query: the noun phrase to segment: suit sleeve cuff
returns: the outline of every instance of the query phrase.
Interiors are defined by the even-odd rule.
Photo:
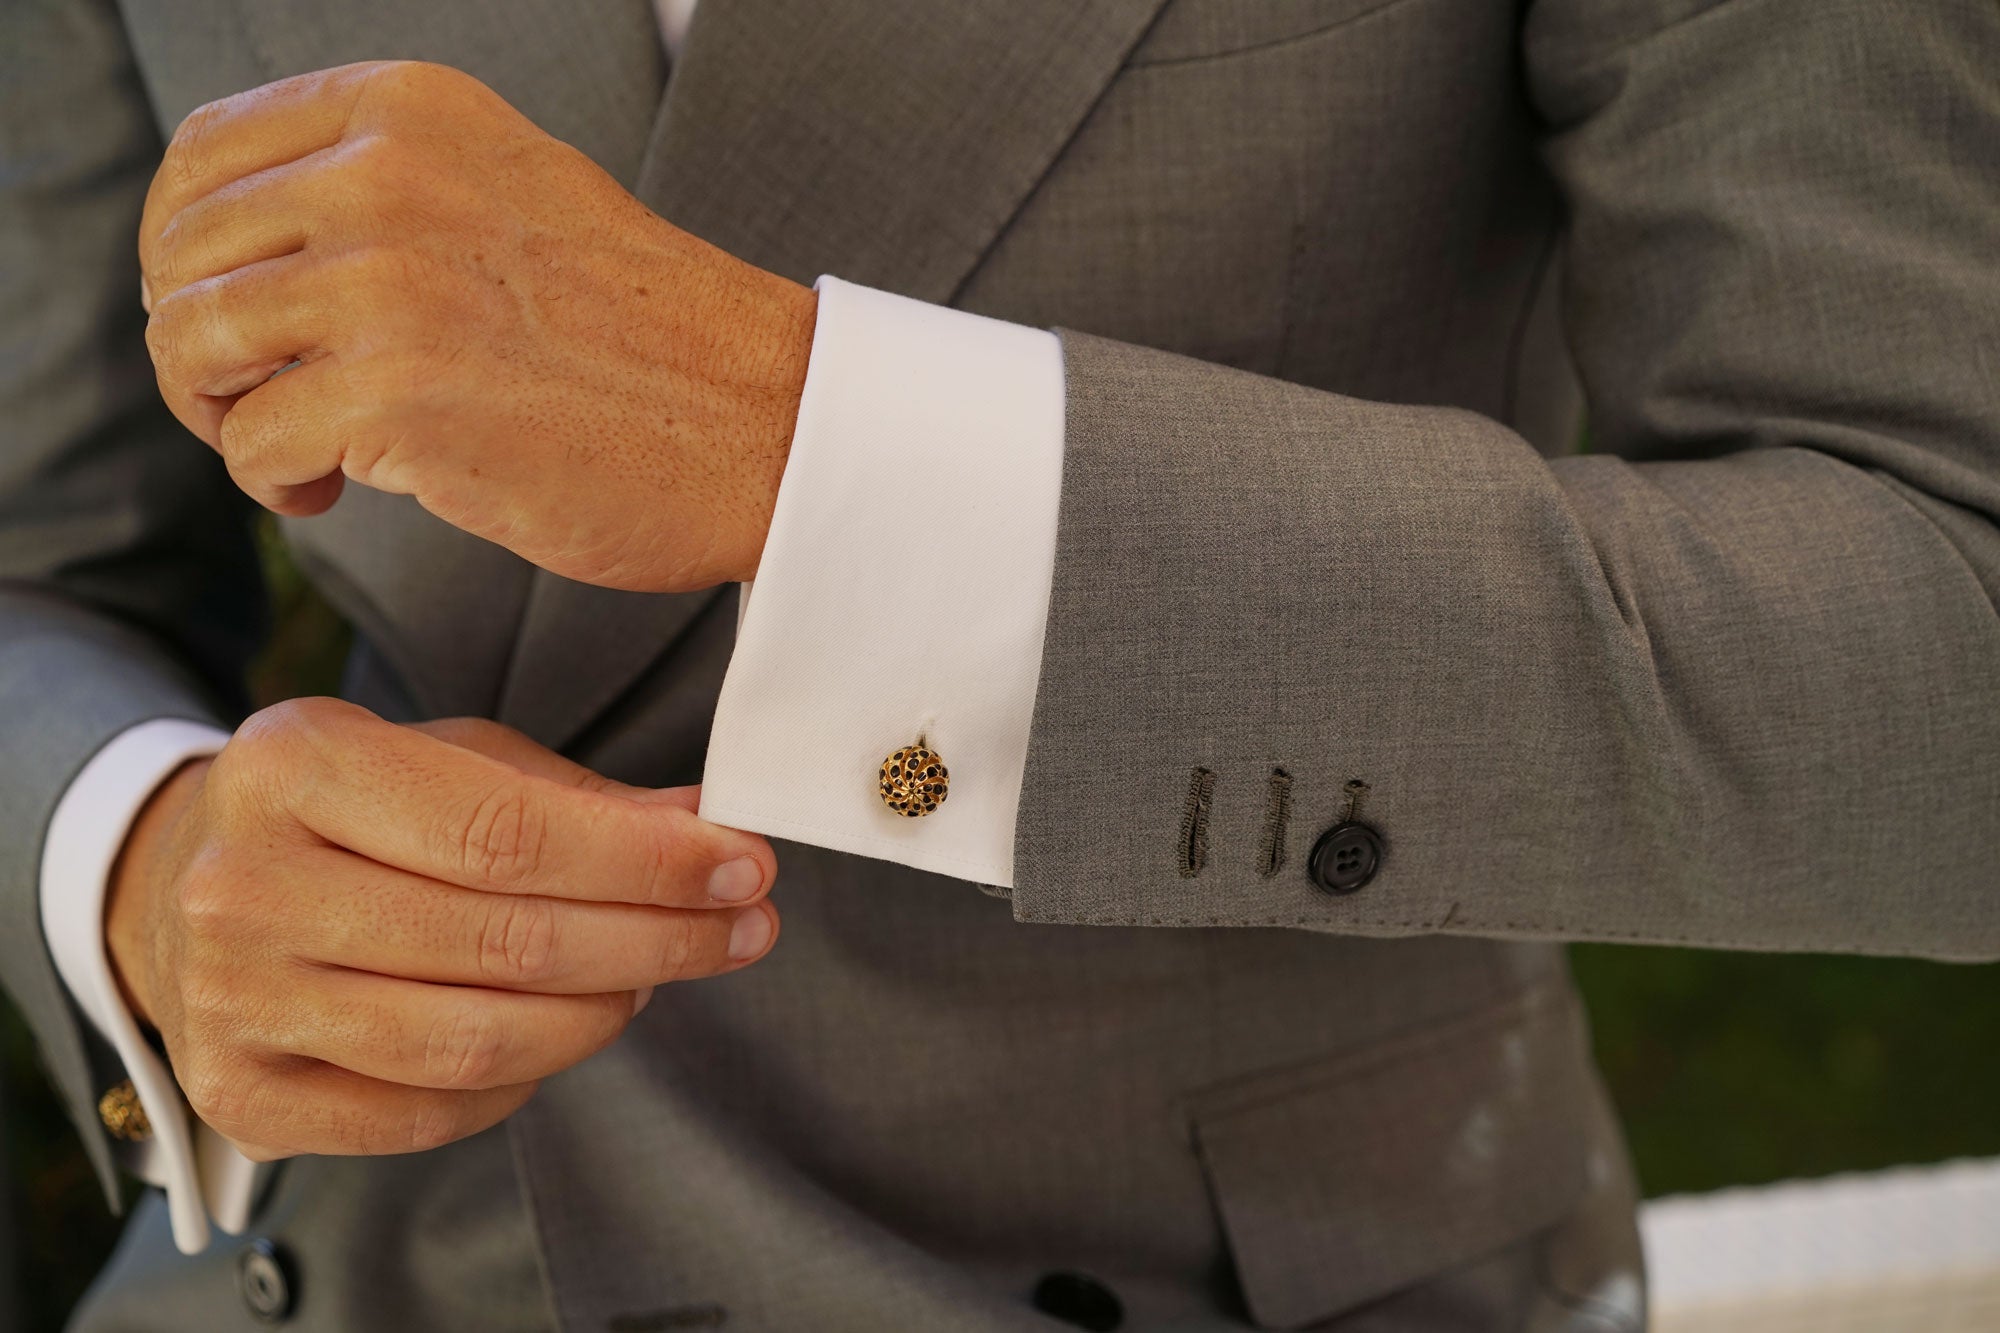
[[[141,1178],[166,1190],[174,1240],[183,1253],[198,1253],[208,1243],[210,1215],[225,1231],[240,1232],[247,1223],[256,1165],[191,1114],[169,1068],[144,1038],[123,1000],[110,967],[103,932],[105,900],[114,864],[134,819],[157,788],[186,762],[218,752],[229,734],[209,725],[177,719],[159,719],[134,725],[114,738],[89,761],[61,796],[44,839],[39,890],[43,931],[57,971],[84,1016],[113,1048],[131,1080],[152,1127],[151,1138],[129,1146],[125,1165]]]
[[[1014,833],[1041,661],[1061,488],[1064,417],[1062,354],[1056,335],[821,277],[816,331],[797,425],[755,586],[744,584],[736,646],[721,692],[707,756],[701,814],[710,821],[1001,887],[1012,885]],[[921,739],[942,757],[951,775],[946,801],[928,817],[904,818],[886,808],[877,786],[884,757]]]

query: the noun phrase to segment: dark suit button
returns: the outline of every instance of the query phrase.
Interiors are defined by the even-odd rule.
[[[1330,894],[1343,895],[1358,891],[1372,880],[1378,870],[1383,854],[1383,841],[1375,829],[1363,823],[1350,821],[1335,825],[1323,834],[1313,847],[1308,864],[1309,875],[1318,888]]]
[[[1070,1272],[1055,1272],[1042,1277],[1035,1290],[1032,1303],[1038,1310],[1055,1318],[1096,1333],[1107,1333],[1120,1327],[1123,1319],[1123,1306],[1114,1294],[1100,1282],[1086,1275]]]
[[[239,1290],[248,1309],[259,1321],[276,1324],[288,1318],[294,1306],[296,1284],[292,1276],[290,1263],[285,1251],[271,1241],[260,1238],[247,1243],[238,1254],[237,1275]]]

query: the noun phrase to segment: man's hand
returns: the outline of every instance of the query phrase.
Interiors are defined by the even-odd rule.
[[[148,195],[139,238],[152,354],[165,400],[184,424],[223,454],[239,486],[281,514],[318,514],[336,501],[345,476],[380,490],[413,494],[431,512],[557,573],[603,586],[678,592],[754,576],[787,455],[810,351],[817,300],[811,290],[743,263],[664,222],[576,150],[547,136],[471,76],[438,65],[391,61],[347,66],[280,81],[200,108],[177,129]]]
[[[438,1146],[495,1124],[523,1104],[540,1079],[579,1062],[617,1038],[655,984],[723,973],[761,958],[776,937],[777,915],[762,898],[776,874],[773,852],[762,838],[705,823],[694,815],[696,788],[647,791],[610,783],[498,724],[467,720],[401,728],[347,703],[317,698],[277,706],[252,717],[215,759],[183,768],[146,807],[120,858],[107,911],[107,945],[130,1004],[161,1032],[177,1077],[197,1115],[255,1157],[402,1152]]]

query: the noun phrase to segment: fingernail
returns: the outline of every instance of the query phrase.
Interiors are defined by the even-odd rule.
[[[655,987],[649,986],[634,992],[633,1007],[633,1016],[634,1018],[650,1003]]]
[[[734,961],[742,961],[757,957],[769,946],[774,931],[769,913],[761,906],[746,910],[737,917],[733,925],[729,945],[729,956]]]
[[[142,308],[150,314],[152,303],[150,287],[146,278],[142,272],[140,284]]]
[[[726,862],[713,871],[708,883],[708,893],[713,900],[724,902],[742,902],[754,897],[762,886],[762,872],[754,858],[745,856]]]

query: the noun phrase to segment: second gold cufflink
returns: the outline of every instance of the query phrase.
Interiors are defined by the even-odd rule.
[[[152,1136],[152,1127],[132,1082],[128,1079],[114,1086],[104,1093],[98,1105],[100,1118],[107,1131],[116,1138],[130,1142],[143,1142]]]

